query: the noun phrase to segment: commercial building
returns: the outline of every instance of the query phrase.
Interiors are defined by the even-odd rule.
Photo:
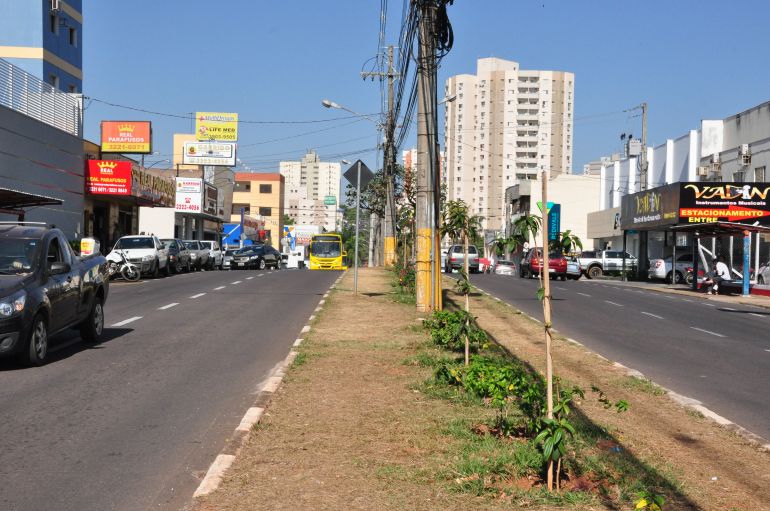
[[[588,231],[593,235],[596,246],[603,248],[609,244],[616,249],[624,242],[629,252],[644,260],[671,256],[675,250],[679,253],[693,253],[696,238],[692,234],[679,233],[675,235],[671,228],[678,225],[711,223],[726,220],[770,224],[770,185],[767,181],[766,169],[770,163],[770,101],[721,120],[702,120],[699,127],[675,139],[668,139],[662,144],[647,148],[648,171],[645,186],[641,186],[641,162],[635,156],[604,164],[600,170],[601,186],[599,210],[588,215]],[[742,243],[729,237],[721,240],[713,239],[705,246],[697,244],[702,265],[716,254],[723,255],[731,265],[741,260]],[[756,268],[770,261],[770,244],[766,235],[754,234],[751,242],[752,264]],[[750,210],[722,215],[732,207]],[[616,226],[618,214],[620,218],[620,233]]]
[[[235,224],[240,221],[241,213],[265,222],[265,237],[273,247],[280,250],[280,240],[283,230],[284,200],[285,177],[279,173],[235,173],[235,186],[230,221]]]
[[[342,216],[338,214],[339,206],[339,195],[341,172],[340,164],[335,162],[322,162],[316,152],[311,150],[299,161],[280,161],[280,174],[285,178],[284,201],[287,215],[294,220],[295,224],[312,225],[317,225],[328,231],[336,231]]]
[[[574,104],[574,75],[570,72],[522,70],[516,62],[493,58],[484,58],[477,61],[477,73],[457,75],[447,79],[444,93],[447,99],[445,114],[445,145],[447,164],[447,192],[449,200],[461,199],[471,206],[473,212],[484,217],[482,224],[485,230],[497,231],[504,227],[505,190],[518,181],[536,179],[543,170],[549,170],[552,176],[572,173],[573,114]]]
[[[82,92],[83,75],[82,70],[82,35],[83,29],[82,0],[23,0],[21,1],[5,1],[0,8],[0,57],[56,88],[65,92],[76,93]]]

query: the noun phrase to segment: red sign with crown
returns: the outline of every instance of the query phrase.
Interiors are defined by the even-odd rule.
[[[92,194],[115,195],[131,195],[132,185],[132,174],[131,163],[126,161],[88,160],[88,165],[86,171],[86,191]]]

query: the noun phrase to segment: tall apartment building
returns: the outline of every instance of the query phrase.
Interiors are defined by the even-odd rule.
[[[505,224],[503,217],[506,188],[521,180],[537,179],[542,170],[549,169],[552,176],[572,173],[573,116],[574,100],[574,74],[570,72],[522,70],[516,62],[495,58],[478,59],[476,75],[464,74],[451,77],[446,81],[445,96],[451,99],[445,103],[445,143],[447,167],[447,200],[461,199],[471,206],[473,212],[484,217],[482,224],[485,230],[500,230]]]
[[[285,178],[284,201],[286,212],[298,225],[313,225],[320,226],[329,231],[337,231],[337,224],[342,218],[338,214],[341,171],[340,164],[335,162],[322,162],[315,151],[311,150],[299,161],[288,161],[280,162],[280,174]]]
[[[82,28],[83,24],[82,7],[82,0],[27,0],[9,1],[0,2],[0,57],[64,92],[78,93],[82,92]]]

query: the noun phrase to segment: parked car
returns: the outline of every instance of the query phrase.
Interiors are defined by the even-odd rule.
[[[444,268],[446,273],[450,273],[455,269],[459,270],[464,268],[464,245],[451,245],[447,251],[446,263]],[[479,257],[477,248],[473,245],[468,245],[468,255],[469,273],[475,273],[479,271]]]
[[[193,267],[197,270],[207,269],[209,266],[209,261],[210,257],[208,249],[202,245],[200,241],[196,240],[183,240],[186,246],[190,251],[191,260]]]
[[[579,258],[579,262],[581,270],[589,279],[596,278],[605,275],[620,273],[623,267],[624,251],[602,250],[589,250],[582,252]],[[637,268],[638,264],[637,258],[626,252],[625,255],[626,271],[633,271]]]
[[[664,258],[650,260],[650,267],[648,271],[648,278],[661,280],[672,281],[672,256]],[[694,266],[692,253],[677,254],[675,273],[675,283],[683,283],[687,272],[687,268]]]
[[[50,337],[68,328],[77,327],[85,342],[96,342],[102,334],[104,323],[104,306],[109,292],[108,262],[97,250],[93,255],[80,257],[72,249],[61,230],[41,225],[3,223],[0,227],[0,356],[18,355],[27,365],[42,365],[47,361]]]
[[[223,269],[223,254],[219,244],[217,241],[201,241],[200,243],[209,250],[209,265],[210,269]]]
[[[245,247],[234,254],[231,264],[231,269],[264,269],[266,266],[264,246],[262,245],[253,245],[251,246]]]
[[[171,273],[180,273],[184,271],[188,272],[192,271],[191,253],[184,242],[179,239],[160,239],[164,246],[169,252],[169,262]]]
[[[235,254],[242,249],[238,248],[228,248],[223,252],[222,265],[222,269],[231,269],[231,263]]]
[[[515,275],[515,264],[513,261],[505,260],[497,260],[497,261],[494,267],[494,273],[498,275],[508,275],[512,276]]]
[[[582,275],[582,271],[578,257],[571,256],[566,257],[567,261],[567,268],[566,275],[568,279],[575,280],[579,280]]]
[[[523,259],[520,265],[519,275],[523,278],[530,278],[540,275],[543,265],[542,248],[534,248],[529,250]],[[549,275],[553,278],[560,278],[566,281],[567,267],[567,259],[560,253],[552,251],[549,255]]]
[[[762,285],[770,284],[770,262],[768,262],[762,265],[761,265],[758,271],[757,284]]]
[[[276,249],[270,245],[264,245],[265,254],[266,266],[276,269],[276,270],[281,269],[282,261],[282,256],[280,252]]]
[[[116,243],[112,252],[120,251],[125,258],[131,263],[139,267],[142,274],[148,274],[157,278],[162,270],[166,275],[170,274],[170,268],[168,264],[169,258],[168,250],[164,246],[157,237],[148,235],[122,236]],[[118,254],[111,253],[106,256],[108,261],[120,264],[122,261]]]

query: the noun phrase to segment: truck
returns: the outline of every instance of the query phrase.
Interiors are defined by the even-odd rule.
[[[607,275],[618,275],[622,272],[623,264],[624,252],[611,250],[592,250],[582,252],[579,258],[580,268],[587,278],[592,279]],[[626,271],[635,271],[638,265],[637,258],[625,251],[625,265]]]
[[[94,249],[95,241],[87,238],[81,246],[91,246],[88,252],[76,253],[61,230],[46,225],[20,222],[1,222],[0,227],[0,357],[17,356],[26,365],[41,366],[49,360],[49,339],[56,334],[70,328],[78,328],[82,339],[89,343],[97,343],[104,331],[104,307],[109,291],[108,260]]]

